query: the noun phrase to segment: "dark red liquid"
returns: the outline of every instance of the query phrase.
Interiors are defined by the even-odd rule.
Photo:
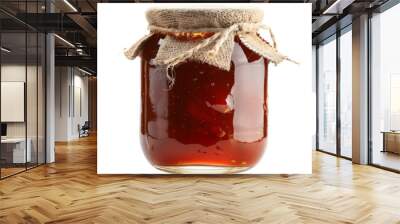
[[[246,167],[250,167],[257,163],[263,153],[265,147],[267,134],[267,69],[268,61],[257,55],[242,45],[238,39],[235,40],[237,44],[232,59],[230,71],[224,71],[210,65],[191,61],[180,64],[174,68],[175,81],[171,89],[163,68],[151,65],[150,60],[156,56],[159,41],[162,36],[155,36],[145,45],[142,55],[142,96],[141,139],[145,154],[152,164],[160,166],[187,166],[198,165]]]

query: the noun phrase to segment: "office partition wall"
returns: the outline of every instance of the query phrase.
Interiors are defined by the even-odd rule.
[[[400,37],[397,27],[400,20],[400,3],[395,0],[389,0],[375,8],[364,11],[369,14],[368,31],[363,34],[368,41],[368,49],[362,49],[369,52],[366,72],[368,76],[368,86],[364,87],[368,89],[368,142],[364,142],[368,147],[368,164],[400,173],[400,64],[397,56],[400,51],[400,45],[398,41]],[[352,39],[352,24],[336,32],[336,37],[331,36],[316,45],[317,49],[317,87],[318,91],[317,102],[317,150],[351,159],[352,155],[352,66]],[[328,51],[332,53],[329,56],[325,55]],[[330,73],[336,73],[336,75],[328,75]],[[336,61],[332,58],[336,56]]]
[[[400,43],[399,45],[400,34],[397,27],[400,20],[400,3],[386,10],[372,15],[371,22],[371,57],[370,100],[370,138],[371,142],[370,157],[370,162],[375,165],[389,169],[400,171],[400,64],[398,60],[398,55],[400,51]]]
[[[352,157],[352,101],[352,50],[352,29],[350,25],[338,31],[333,35],[322,41],[317,46],[317,61],[316,59],[317,82],[317,150],[342,157],[349,159]]]
[[[3,127],[0,147],[1,153],[1,178],[26,170],[27,163],[30,164],[31,151],[30,144],[27,144],[26,131],[26,84],[27,72],[26,59],[27,55],[26,48],[26,32],[20,32],[8,33],[2,32],[1,37],[2,54],[1,59],[1,74],[0,78],[1,84],[1,103],[0,110],[2,115],[0,119]]]
[[[352,38],[351,25],[345,29],[341,31],[340,42],[339,57],[340,79],[340,119],[340,154],[345,157],[350,158],[352,157]]]
[[[318,149],[331,153],[336,153],[336,83],[336,37],[333,36],[320,44],[317,51],[318,57],[317,63],[318,63],[318,111]]]
[[[2,179],[15,174],[45,163],[45,94],[46,90],[45,77],[45,34],[27,24],[21,20],[28,13],[36,13],[44,11],[43,1],[19,1],[17,6],[20,13],[15,14],[9,13],[2,8],[0,12],[0,18],[8,23],[0,23],[0,44],[1,48],[0,65],[1,96],[0,117],[2,133],[0,148],[0,178]],[[7,1],[0,3],[0,7],[7,3]]]

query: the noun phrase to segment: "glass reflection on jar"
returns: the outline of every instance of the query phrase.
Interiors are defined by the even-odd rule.
[[[152,60],[156,57],[160,42],[165,36],[160,34],[152,36],[145,44],[141,54],[142,85],[141,141],[146,156],[153,166],[159,169],[175,173],[233,173],[243,171],[255,165],[262,156],[266,144],[267,132],[267,76],[268,60],[260,56],[249,49],[236,37],[229,71],[225,71],[208,64],[192,61],[187,61],[173,68],[174,80],[172,86],[167,77],[165,68],[152,64]],[[181,38],[205,38],[210,35],[205,34],[194,36],[180,35]]]

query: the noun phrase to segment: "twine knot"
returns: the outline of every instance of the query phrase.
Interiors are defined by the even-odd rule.
[[[185,61],[190,58],[192,58],[194,54],[210,46],[213,46],[204,52],[207,56],[212,57],[216,57],[218,54],[223,44],[229,39],[233,37],[238,33],[245,34],[256,34],[259,29],[264,29],[268,30],[273,44],[274,49],[276,46],[275,38],[270,28],[262,24],[258,23],[237,23],[232,25],[227,28],[209,28],[190,30],[180,30],[172,28],[168,28],[152,25],[148,27],[148,28],[152,34],[158,33],[165,34],[178,33],[182,32],[201,33],[205,33],[212,32],[213,35],[200,41],[191,48],[184,51],[179,54],[163,60],[156,60],[156,63],[160,65],[166,65],[168,68],[179,64]],[[133,52],[129,48],[126,52]],[[127,55],[128,58],[132,58],[132,55]],[[132,48],[136,48],[133,45]]]
[[[256,10],[228,10],[219,11],[199,10],[197,11],[172,9],[174,10],[154,10],[147,14],[150,24],[148,28],[150,32],[125,51],[126,58],[133,59],[139,55],[148,39],[154,35],[159,34],[163,34],[167,36],[160,42],[156,57],[152,59],[152,63],[166,69],[166,75],[171,85],[173,85],[175,76],[174,67],[188,60],[193,60],[211,65],[223,70],[230,71],[235,35],[239,38],[242,44],[255,53],[267,59],[272,63],[277,64],[284,60],[293,61],[278,52],[275,37],[270,27],[261,23],[262,13]],[[184,36],[196,36],[200,33],[208,34],[198,39],[193,39],[183,40],[177,37]],[[263,39],[258,33],[261,29],[268,32],[271,42],[270,43]],[[224,28],[222,24],[232,24]],[[176,18],[181,18],[178,24]],[[213,15],[226,15],[224,16],[211,16]],[[203,18],[198,20],[197,16]]]

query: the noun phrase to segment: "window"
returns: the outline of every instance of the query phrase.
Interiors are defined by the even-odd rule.
[[[348,26],[342,33],[340,37],[340,123],[340,154],[345,157],[352,158],[352,37],[351,26]]]
[[[332,153],[336,153],[336,83],[336,41],[334,36],[331,40],[326,42],[326,43],[319,45],[318,50],[318,120],[318,149],[324,151]]]
[[[6,14],[1,12],[0,17],[9,22],[5,23],[0,23],[0,44],[1,48],[0,67],[0,86],[1,96],[0,101],[1,127],[2,137],[0,147],[0,178],[4,178],[11,175],[18,173],[45,163],[45,60],[46,56],[45,51],[45,35],[39,31],[25,24]],[[19,6],[14,8],[22,15],[25,13],[42,13],[44,1],[24,2],[8,2],[1,2],[0,6]]]
[[[371,76],[371,109],[370,114],[371,118],[371,133],[372,147],[370,155],[370,159],[373,164],[396,170],[400,170],[400,80],[400,64],[398,61],[398,52],[400,52],[400,43],[399,45],[400,34],[397,29],[400,18],[400,4],[399,4],[379,14],[375,14],[371,19],[372,39],[371,48],[371,63],[372,67]]]

